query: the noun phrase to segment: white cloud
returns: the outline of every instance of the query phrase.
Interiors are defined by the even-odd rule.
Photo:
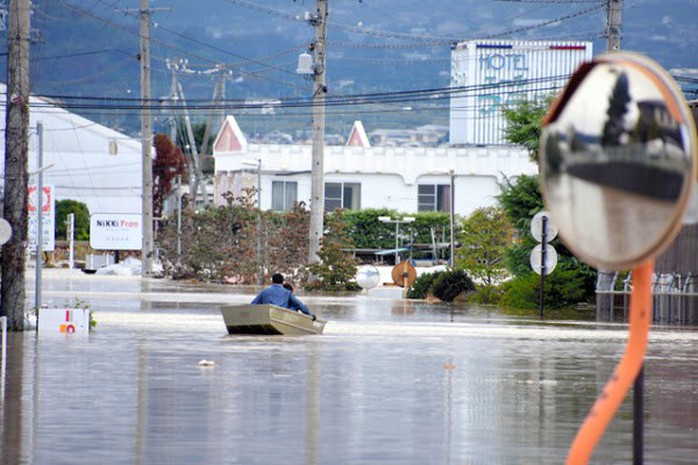
[[[546,20],[535,18],[517,18],[513,20],[513,26],[518,27],[524,27],[533,26],[541,23],[545,21]]]
[[[673,68],[669,70],[669,73],[673,75],[692,76],[698,76],[698,68]]]

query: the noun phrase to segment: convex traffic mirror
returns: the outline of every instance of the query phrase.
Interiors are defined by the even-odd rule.
[[[552,106],[544,120],[541,141],[541,185],[545,202],[564,242],[578,257],[595,267],[606,270],[623,270],[632,268],[657,255],[669,244],[679,230],[696,177],[695,170],[696,134],[692,117],[680,91],[670,76],[655,62],[641,55],[624,52],[603,55],[581,66]]]

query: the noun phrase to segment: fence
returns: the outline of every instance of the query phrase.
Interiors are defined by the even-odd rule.
[[[691,274],[684,276],[677,273],[653,274],[653,322],[657,323],[687,325],[698,325],[698,277]],[[620,273],[608,273],[598,272],[596,291],[596,320],[612,322],[618,321],[627,322],[632,286],[631,273],[628,273],[619,283]]]

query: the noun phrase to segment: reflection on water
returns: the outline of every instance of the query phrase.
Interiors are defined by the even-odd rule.
[[[426,304],[367,298],[329,300],[320,313],[329,320],[325,335],[312,337],[228,336],[214,305],[190,303],[178,308],[150,301],[146,309],[137,302],[121,301],[117,310],[101,299],[93,302],[99,325],[88,339],[37,338],[34,334],[11,335],[13,362],[8,373],[0,445],[2,464],[317,464],[380,463],[413,464],[561,464],[574,434],[623,350],[626,334],[622,326],[575,323],[544,323],[479,312],[453,314]],[[698,424],[697,332],[658,329],[652,335],[646,372],[646,464],[691,464],[698,450],[694,435]],[[626,402],[595,454],[594,463],[631,463],[631,404]],[[214,360],[214,367],[199,367],[201,359]]]

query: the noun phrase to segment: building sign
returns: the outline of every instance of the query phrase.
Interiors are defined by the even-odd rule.
[[[557,93],[565,84],[569,77],[583,61],[591,60],[592,54],[592,42],[515,41],[473,40],[457,44],[452,52],[451,71],[451,84],[454,89],[451,95],[450,128],[450,143],[481,145],[504,144],[504,124],[503,109],[514,107],[522,101],[533,101]]]
[[[90,246],[96,250],[142,250],[142,214],[101,214],[92,214],[90,220]]]
[[[39,201],[38,190],[38,186],[34,185],[28,185],[28,201],[27,205],[28,213],[28,240],[30,250],[36,250],[38,233],[38,206],[41,205],[42,223],[42,251],[53,251],[55,248],[55,205],[54,190],[53,186],[42,186],[43,195]]]

